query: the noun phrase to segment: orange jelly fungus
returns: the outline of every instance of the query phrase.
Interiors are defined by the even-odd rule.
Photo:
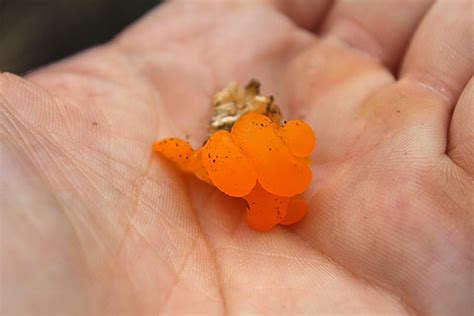
[[[221,191],[230,196],[244,198],[247,203],[247,222],[251,228],[261,231],[268,231],[277,224],[288,225],[293,224],[301,220],[307,212],[308,203],[297,196],[306,190],[312,179],[309,157],[314,149],[316,141],[313,131],[303,120],[292,120],[280,125],[265,115],[256,113],[249,113],[240,117],[233,126],[230,132],[223,130],[218,131],[211,135],[202,148],[194,151],[187,141],[175,138],[169,138],[158,141],[153,146],[154,150],[162,154],[169,160],[175,163],[182,171],[195,174],[198,178],[216,187]]]

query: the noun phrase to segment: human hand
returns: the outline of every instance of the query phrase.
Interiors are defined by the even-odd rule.
[[[317,312],[463,314],[472,312],[472,206],[474,165],[472,24],[469,1],[439,1],[430,8],[430,1],[338,1],[329,9],[328,1],[284,1],[170,2],[157,9],[109,43],[34,72],[24,79],[8,74],[0,75],[2,282],[3,313],[122,313],[126,314],[233,313],[313,313]],[[242,84],[253,76],[262,82],[263,94],[273,94],[287,118],[303,118],[312,125],[319,139],[314,158],[314,183],[306,195],[311,207],[305,220],[289,228],[278,227],[267,233],[254,232],[244,222],[244,204],[189,176],[183,175],[150,148],[156,138],[189,136],[192,145],[200,145],[205,138],[212,94],[234,80]],[[318,29],[318,36],[305,29]]]

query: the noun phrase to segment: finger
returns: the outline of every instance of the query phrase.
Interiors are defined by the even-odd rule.
[[[472,37],[473,36],[472,19],[473,6],[471,1],[451,1],[447,0],[438,2],[432,7],[420,26],[415,35],[402,66],[401,77],[413,83],[417,83],[442,99],[447,107],[452,107],[471,76],[473,72]]]
[[[309,30],[315,30],[318,24],[321,20],[329,8],[333,0],[321,0],[317,1],[299,0],[294,0],[290,1],[286,0],[268,0],[267,2],[275,7],[279,11],[287,16],[295,22],[299,26]]]
[[[448,146],[448,154],[453,161],[470,175],[474,176],[474,80],[472,77],[462,94],[455,109],[450,126]]]
[[[401,74],[401,81],[409,86],[416,87],[431,100],[431,105],[425,103],[426,119],[436,118],[435,127],[431,136],[431,140],[437,142],[438,146],[437,150],[441,153],[446,151],[448,125],[452,109],[458,97],[473,73],[473,66],[472,49],[469,44],[472,40],[472,27],[471,16],[472,2],[466,1],[439,1],[432,7],[416,33],[403,63]],[[417,109],[421,107],[417,104]]]
[[[391,0],[385,1],[363,0],[359,1],[349,0],[340,0],[335,4],[323,26],[323,33],[330,36],[335,36],[351,46],[368,54],[380,60],[382,63],[391,68],[397,65],[401,58],[408,42],[421,19],[429,8],[432,0],[407,1]]]

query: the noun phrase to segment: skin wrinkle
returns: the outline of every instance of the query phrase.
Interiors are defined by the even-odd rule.
[[[128,223],[124,230],[123,237],[122,241],[118,245],[117,253],[111,258],[121,258],[123,251],[128,239],[127,237],[130,233],[133,223],[132,224],[133,219],[137,212],[142,188],[145,182],[145,178],[144,177],[148,174],[151,164],[152,155],[150,154],[147,159],[146,166],[144,170],[139,174],[134,182],[136,188],[134,191],[135,199],[135,203],[132,209],[131,214],[126,211],[126,215],[128,219]],[[108,295],[104,299],[106,308],[107,310],[112,302],[112,282],[108,291]],[[126,269],[127,273],[127,278],[131,287],[135,290],[131,292],[135,295],[134,301],[138,301],[137,297],[136,288],[131,281],[131,277]],[[113,268],[109,275],[112,275],[116,272]]]
[[[446,154],[449,159],[469,177],[473,178],[474,172],[474,162],[472,158],[474,151],[474,136],[472,136],[473,129],[468,127],[470,121],[472,122],[474,102],[474,91],[473,86],[474,78],[472,75],[465,88],[457,100],[456,105],[449,123],[448,138],[448,144],[446,150]]]
[[[77,164],[76,169],[76,170],[80,172],[88,181],[92,186],[98,192],[103,196],[102,192],[98,189],[94,182],[88,177],[84,171],[80,169],[78,165]],[[59,171],[64,178],[65,179],[67,179],[67,175],[60,169],[60,164],[53,158],[54,156],[48,153],[49,156],[52,162],[54,162],[56,166],[58,166]],[[94,233],[94,239],[97,240],[97,244],[100,245],[100,240],[94,232],[93,230],[89,229],[89,227],[85,224],[84,224],[82,229],[87,228],[88,233],[90,234]],[[71,222],[72,220],[72,212],[66,212],[67,208],[64,208],[65,211],[69,218],[71,215]],[[80,191],[76,189],[76,193],[77,192],[81,195],[83,195]],[[84,206],[85,211],[86,210],[90,210],[89,208]],[[76,229],[76,231],[78,234],[79,229]],[[70,183],[73,188],[74,186]],[[76,213],[76,218],[78,218]],[[78,238],[82,240],[82,238]],[[84,244],[83,247],[85,247]],[[72,159],[71,162],[73,161]]]
[[[14,119],[17,123],[22,124],[15,116],[11,114],[11,118],[4,114],[4,117],[8,120],[19,136],[24,145],[25,146],[20,146],[23,152],[27,153],[27,157],[29,157],[29,161],[31,161],[38,171],[37,173],[43,182],[49,190],[53,199],[63,212],[66,216],[65,217],[70,225],[72,229],[73,233],[73,237],[77,242],[79,246],[79,257],[81,260],[81,266],[85,267],[86,277],[91,283],[93,279],[93,273],[89,265],[87,264],[86,253],[82,240],[79,235],[77,228],[73,223],[69,213],[62,205],[59,198],[52,189],[52,185],[43,172],[41,172],[42,168],[35,159],[30,158],[35,156],[31,151],[27,141],[23,135],[13,122]],[[5,100],[5,104],[1,104],[5,114],[8,112],[12,113],[6,105],[8,102],[5,95],[0,90],[0,97]],[[0,74],[0,81],[2,78],[7,78],[7,81],[12,82],[6,75]],[[33,138],[37,137],[32,133]],[[26,128],[25,131],[29,131]]]
[[[92,151],[101,155],[105,158],[107,158],[109,162],[113,162],[123,166],[130,170],[132,172],[138,174],[140,174],[142,171],[116,158],[107,153],[100,150],[88,144],[87,144],[83,146],[87,148],[88,148]],[[103,165],[108,167],[112,170],[111,164],[105,164]],[[143,144],[144,148],[146,145],[144,142]]]
[[[47,136],[43,136],[44,140],[48,143],[65,157],[72,162],[76,162],[77,166],[81,165],[89,169],[98,176],[105,180],[107,182],[112,182],[93,170],[93,169],[78,159],[69,154],[58,145],[56,140],[53,141],[53,134],[48,134]],[[32,124],[28,124],[29,127],[28,129],[25,124],[26,122],[23,123],[12,114],[12,117],[16,119],[18,123],[23,125],[25,131],[28,131],[33,138],[40,142],[38,137],[35,135],[42,135],[43,133],[39,130]],[[91,185],[95,186],[94,182],[90,178],[86,176],[86,173],[82,170],[78,168],[86,178],[90,181]],[[25,147],[29,150],[30,147],[23,136],[23,140],[26,146]],[[125,193],[120,191],[118,188],[114,187],[115,189],[125,195]],[[33,152],[29,151],[30,154],[33,158]],[[29,128],[31,129],[35,132],[30,132]],[[97,192],[101,191],[96,187]],[[9,111],[8,109],[5,110]]]
[[[113,181],[111,181],[100,174],[96,173],[94,169],[84,164],[83,166],[90,170],[90,171],[94,173],[105,181],[120,193],[126,197],[131,197],[127,193],[123,192],[113,185]],[[80,161],[68,154],[64,151],[57,145],[50,141],[49,144],[59,151],[72,162],[76,162],[76,166],[78,167],[83,163],[77,163]],[[89,183],[94,187],[95,187],[97,192],[102,192],[95,186],[95,182],[90,179],[83,170],[78,168],[77,170],[81,171],[84,177],[89,180]],[[31,133],[32,137],[38,139],[36,135],[41,135],[41,132],[37,130],[36,133]],[[173,227],[172,221],[163,216],[161,217]],[[155,208],[144,200],[141,201],[146,204],[151,210]],[[149,159],[151,160],[153,157],[150,153]],[[25,131],[30,131],[27,129],[25,125]],[[34,126],[31,125],[31,128],[35,129]],[[29,148],[28,144],[26,147]],[[47,140],[47,138],[44,139]]]
[[[469,170],[467,170],[463,167],[461,166],[457,163],[453,161],[453,162],[458,169],[467,177],[473,179],[474,176],[470,174]],[[450,154],[451,155],[456,151],[451,151],[446,154],[448,158],[449,158],[452,162]],[[457,148],[463,148],[461,147],[463,146],[459,147]]]
[[[77,245],[79,246],[77,249],[79,253],[77,257],[79,258],[79,266],[82,267],[85,274],[85,281],[89,284],[93,284],[94,280],[94,274],[87,261],[86,257],[86,251],[82,241],[77,230],[77,226],[72,223],[71,218],[68,214],[67,210],[63,207],[61,203],[56,194],[55,195],[51,189],[50,192],[50,196],[61,211],[66,215],[65,218],[67,222],[71,228],[72,232],[72,237]],[[42,172],[35,172],[40,178],[47,188],[51,186],[49,181],[45,179]],[[31,159],[28,160],[35,165],[36,163]],[[36,168],[37,171],[41,169]]]
[[[431,167],[436,173],[444,178],[441,180],[439,180],[439,184],[438,188],[443,191],[444,194],[449,196],[450,199],[450,204],[453,204],[457,206],[457,209],[461,210],[464,209],[462,203],[461,205],[455,198],[450,196],[450,192],[447,188],[451,186],[451,181],[449,185],[445,190],[442,190],[446,187],[442,186],[447,184],[446,177],[447,179],[447,174],[450,176],[457,171],[464,175],[465,179],[471,179],[471,188],[468,187],[465,191],[464,186],[461,184],[464,193],[468,197],[472,192],[474,188],[474,178],[469,176],[467,172],[452,161],[448,156],[444,154],[442,158],[438,160],[438,164]],[[467,205],[466,209],[472,209]],[[463,179],[456,174],[462,181]],[[447,213],[446,214],[454,215],[454,211],[453,214]],[[468,203],[469,205],[469,199],[467,199]],[[437,180],[440,177],[436,177]],[[466,214],[470,214],[467,211]],[[451,170],[453,168],[456,170]],[[441,171],[438,169],[442,169]]]
[[[54,104],[57,107],[51,112],[57,112],[61,117],[61,122],[64,122],[65,130],[68,138],[73,139],[71,131],[71,127],[68,121],[69,121],[66,115],[65,116],[62,110],[62,107],[59,106],[59,101],[57,98],[53,97],[52,100]],[[49,137],[53,138],[53,134],[49,133]]]
[[[95,169],[87,165],[87,164],[72,156],[67,153],[63,150],[58,145],[51,141],[48,141],[46,137],[45,139],[53,148],[57,150],[66,158],[72,163],[75,163],[76,168],[81,174],[97,192],[101,194],[104,199],[108,199],[97,186],[95,182],[91,178],[84,169],[88,169],[96,176],[100,178],[111,185],[116,191],[125,196],[128,196],[128,194],[121,190],[113,184],[113,181],[111,181],[98,172],[94,170]],[[51,161],[57,161],[51,155]],[[61,165],[56,162],[57,167]],[[67,178],[65,174],[63,174],[65,178]]]
[[[179,275],[179,271],[182,272],[186,266],[192,254],[195,250],[196,245],[201,238],[201,233],[196,238],[192,238],[192,242],[191,249],[186,253],[185,257],[178,270],[176,272],[170,263],[166,262],[166,260],[162,259],[167,265],[170,271],[174,273],[176,280],[171,289],[169,289],[169,293],[165,297],[164,301],[159,304],[163,307],[156,313],[159,314],[164,309],[166,304],[172,297],[172,293],[179,283],[179,282],[183,280]],[[160,258],[160,249],[156,248],[156,246],[151,242],[149,240],[132,221],[130,224],[130,232],[132,228],[147,244]],[[215,300],[216,299],[198,287],[192,286],[192,288],[199,291],[211,300]],[[190,284],[188,284],[188,289]]]
[[[292,261],[301,262],[315,263],[315,264],[320,262],[317,260],[305,258],[289,256],[290,255],[281,255],[272,253],[260,252],[242,248],[234,246],[218,246],[220,247],[215,247],[216,251],[219,250],[232,250],[240,252],[243,252],[260,256],[265,256],[275,258],[284,259]]]
[[[25,131],[27,131],[36,142],[41,143],[40,138],[41,132],[36,129],[36,133],[30,132],[24,123],[22,123],[18,118],[17,120],[13,114],[12,116],[18,123],[23,126]],[[49,143],[52,147],[60,152],[73,163],[74,159],[64,151],[51,140],[48,140],[48,137],[43,136],[44,140]],[[30,146],[23,135],[18,128],[14,127],[18,134],[22,139],[26,149],[31,157],[35,156],[30,150]],[[95,187],[98,192],[100,191],[95,185],[93,181],[88,177],[86,175],[82,170],[78,168],[82,173],[89,181],[91,185]],[[55,161],[50,154],[48,153],[50,156],[52,161]],[[37,166],[40,166],[35,163],[40,171],[42,169]],[[33,125],[29,125],[34,129],[35,129]],[[12,122],[12,126],[16,126],[13,124]],[[56,163],[58,166],[60,165]]]
[[[156,208],[151,204],[144,199],[140,199],[139,202],[140,202],[154,214],[161,218],[163,221],[171,227],[178,233],[187,239],[193,240],[195,238],[192,236],[190,236],[184,231],[173,223],[173,220],[167,217],[161,212],[156,212]],[[163,184],[157,182],[152,178],[146,175],[145,174],[145,179],[152,182],[158,186],[163,186]],[[150,161],[156,158],[154,156],[152,153],[150,160]],[[183,176],[176,172],[177,176],[180,177],[185,177]],[[166,160],[164,163],[167,164]],[[171,240],[171,235],[170,238]]]
[[[440,80],[436,80],[430,76],[419,74],[413,73],[403,77],[401,80],[405,80],[418,86],[429,93],[429,94],[437,96],[440,100],[441,98],[447,106],[453,104],[454,100],[454,95],[448,91],[452,91],[452,88],[448,88],[450,87]]]
[[[232,238],[234,238],[239,230],[239,228],[245,224],[245,221],[243,220],[239,220],[241,221],[237,221],[234,225],[235,226],[230,229],[229,236]]]
[[[68,154],[59,147],[56,143],[52,141],[48,141],[48,138],[44,137],[45,141],[51,145],[55,149],[59,152],[67,159],[72,163],[75,164],[76,170],[80,172],[80,173],[99,194],[105,199],[107,199],[105,195],[102,192],[97,185],[87,173],[84,169],[89,169],[94,174],[103,180],[108,181],[104,176],[97,172],[97,173],[90,167],[81,161]],[[61,166],[56,160],[53,155],[49,154],[51,161],[54,161],[57,166]],[[75,187],[74,186],[71,181],[71,186]],[[38,137],[38,142],[41,143],[39,139]],[[65,174],[62,175],[67,178]],[[116,188],[119,192],[121,191]]]
[[[173,268],[171,264],[165,260],[161,258],[159,254],[160,252],[153,243],[151,243],[147,237],[139,230],[133,222],[130,222],[129,229],[129,233],[131,233],[132,229],[136,232],[141,239],[145,241],[145,242],[158,256],[165,263],[169,270],[173,272],[173,273],[176,279],[177,278],[176,273]],[[130,279],[132,279],[129,270],[125,268],[124,270],[125,270]],[[135,290],[137,288],[131,280],[131,282]],[[136,297],[140,296],[136,293]],[[139,301],[138,298],[137,301]]]
[[[446,153],[448,156],[448,158],[450,154],[454,152],[458,149],[460,148],[467,147],[468,143],[473,142],[474,142],[474,136],[469,137],[465,138],[464,137],[463,141],[462,141],[458,143],[454,146],[450,148],[448,148]],[[467,171],[466,172],[467,174]]]
[[[328,262],[334,266],[337,270],[342,272],[349,277],[358,284],[362,284],[369,288],[371,288],[376,292],[391,298],[398,302],[408,315],[415,315],[419,314],[419,311],[406,301],[396,294],[391,290],[379,284],[377,285],[358,275],[352,271],[340,264],[320,249],[316,249],[310,241],[306,239],[299,233],[293,228],[285,227],[291,233],[306,244]]]
[[[182,274],[184,270],[184,269],[188,263],[188,261],[193,253],[196,251],[196,246],[199,240],[200,240],[202,236],[200,233],[192,242],[190,249],[185,256],[183,261],[176,272],[175,273],[176,280],[172,286],[168,291],[168,293],[161,304],[162,305],[161,309],[157,311],[157,314],[161,314],[165,308],[168,303],[169,305],[169,302],[172,296],[174,291],[179,283],[183,281],[181,273]]]
[[[185,233],[187,232],[182,231],[180,228],[173,224],[173,221],[168,218],[165,216],[160,212],[153,212],[153,213],[162,219],[171,227],[178,233],[183,236],[187,238],[191,239],[193,238],[189,236]],[[142,202],[144,206],[153,211],[156,211],[156,208],[144,200],[140,200],[141,204]]]
[[[192,196],[189,192],[191,190],[190,186],[190,182],[186,182],[186,187],[187,191],[186,194],[189,198],[190,202],[190,206],[193,211],[193,214],[196,220],[197,225],[204,242],[208,249],[211,259],[215,266],[215,272],[217,280],[217,286],[219,290],[222,300],[223,315],[228,315],[229,313],[228,305],[224,289],[223,282],[223,278],[221,270],[221,264],[218,259],[217,253],[215,248],[212,244],[209,237],[206,234],[201,223],[201,220],[196,210]]]

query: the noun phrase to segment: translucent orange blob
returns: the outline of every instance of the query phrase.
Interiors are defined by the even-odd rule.
[[[197,178],[210,184],[213,185],[213,183],[205,167],[204,166],[203,161],[201,156],[202,154],[202,148],[200,149],[195,151],[193,154],[192,158],[188,163],[186,167],[187,169],[186,171],[190,173],[194,173]]]
[[[221,130],[210,137],[202,149],[202,158],[203,164],[210,178],[216,187],[228,195],[235,197],[242,197],[250,193],[255,185],[257,178],[256,173],[241,150],[233,140],[229,132]]]
[[[189,143],[184,140],[176,138],[168,138],[155,142],[153,145],[153,150],[160,153],[168,159],[176,164],[182,171],[195,174],[197,178],[210,184],[213,184],[203,164],[201,157],[201,149],[194,151]]]
[[[295,157],[279,135],[277,125],[270,119],[266,116],[254,113],[250,113],[240,118],[233,127],[231,133],[234,139],[242,149],[257,172],[258,181],[265,190],[276,195],[290,197],[304,192],[311,182],[312,174],[307,161],[299,157]]]
[[[286,215],[279,223],[283,225],[290,225],[298,222],[305,216],[307,212],[308,206],[307,202],[303,200],[295,198],[294,198],[290,200],[287,208]]]
[[[298,157],[308,157],[312,152],[314,148],[316,143],[316,139],[312,130],[310,126],[301,120],[290,120],[283,125],[279,130],[281,137],[292,153],[294,155]]]
[[[187,141],[181,139],[175,138],[168,138],[161,140],[154,143],[153,146],[154,151],[160,152],[162,154],[169,160],[173,162],[183,171],[187,171],[187,166],[189,161],[193,155],[193,149]]]
[[[248,206],[247,211],[247,222],[249,226],[258,231],[269,231],[271,229],[285,218],[287,212],[287,208],[290,198],[277,196],[270,193],[263,189],[261,185],[257,184],[249,195],[245,196],[244,198],[247,202]]]
[[[308,207],[307,202],[301,199],[298,195],[306,190],[312,180],[312,175],[309,158],[316,144],[316,139],[311,129],[305,122],[298,120],[286,122],[282,127],[263,114],[250,113],[240,117],[235,123],[230,132],[223,130],[218,131],[211,135],[202,148],[194,151],[187,141],[175,138],[169,138],[157,141],[152,148],[174,163],[185,172],[194,174],[198,178],[216,187],[227,195],[235,197],[243,197],[247,202],[248,206],[246,219],[249,226],[258,231],[268,231],[278,224],[289,225],[299,222],[306,214]]]

